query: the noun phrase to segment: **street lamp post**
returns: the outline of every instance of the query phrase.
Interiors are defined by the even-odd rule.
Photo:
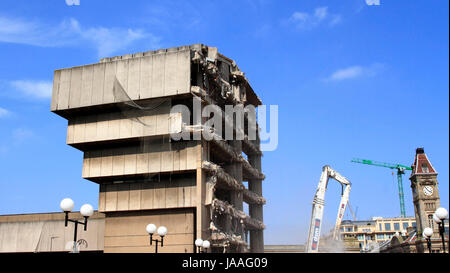
[[[207,240],[203,240],[199,238],[195,240],[195,245],[197,248],[199,253],[206,253],[208,248],[210,248],[210,242]],[[202,252],[202,247],[205,250],[203,251]]]
[[[163,226],[161,226],[158,228],[156,228],[156,225],[152,224],[148,224],[146,228],[146,231],[149,233],[150,237],[150,245],[152,245],[154,241],[155,243],[155,253],[158,253],[158,243],[160,243],[161,247],[163,247],[163,243],[164,237],[167,233],[167,228]],[[156,231],[157,232],[161,239],[160,240],[156,239],[153,239],[153,235],[155,232]]]
[[[448,215],[448,211],[445,208],[441,207],[434,212],[433,219],[439,226],[439,231],[442,241],[443,250],[444,254],[446,252],[445,243],[445,231],[444,222]]]
[[[92,206],[89,204],[85,204],[80,208],[80,212],[81,214],[84,218],[84,222],[72,219],[69,219],[69,212],[71,212],[74,206],[74,204],[73,200],[69,198],[65,198],[60,202],[60,206],[63,211],[64,211],[65,215],[65,227],[67,227],[68,223],[68,222],[72,222],[75,224],[74,229],[74,240],[72,253],[78,253],[77,246],[77,230],[78,224],[80,224],[84,226],[84,231],[87,231],[87,228],[88,218],[93,215],[94,210]]]
[[[433,235],[433,231],[430,227],[426,227],[423,232],[423,234],[422,234],[424,238],[425,238],[427,242],[427,246],[430,254],[431,252],[432,254],[431,241],[431,236]]]

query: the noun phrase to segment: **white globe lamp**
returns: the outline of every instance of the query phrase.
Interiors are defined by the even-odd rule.
[[[149,234],[153,234],[155,233],[157,229],[155,225],[153,224],[149,224],[146,226],[146,230]]]
[[[202,247],[203,245],[203,240],[199,238],[200,239],[196,239],[195,241],[195,245],[198,247]]]
[[[167,233],[167,228],[164,226],[160,226],[157,231],[158,235],[162,237],[164,237]]]
[[[448,211],[445,208],[442,207],[438,208],[435,212],[435,214],[441,221],[446,219],[448,215]]]
[[[89,217],[93,215],[94,211],[93,207],[89,204],[84,204],[80,209],[80,211],[81,215],[85,217]]]
[[[207,240],[203,241],[203,245],[202,243],[203,248],[208,249],[210,246],[210,242]]]
[[[427,238],[429,238],[433,235],[433,231],[430,227],[426,227],[423,232],[423,236]]]
[[[74,204],[73,200],[69,198],[67,198],[63,199],[60,203],[60,208],[65,212],[71,212],[73,210]]]

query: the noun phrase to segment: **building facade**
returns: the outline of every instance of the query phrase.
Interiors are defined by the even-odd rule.
[[[416,228],[416,221],[414,217],[400,218],[390,218],[374,217],[370,220],[364,221],[357,221],[345,220],[342,222],[340,231],[342,240],[348,244],[350,243],[354,244],[356,242],[351,239],[356,239],[359,249],[365,249],[369,244],[387,242],[397,234],[401,234],[406,235]]]
[[[422,237],[423,230],[427,227],[432,228],[434,232],[431,238],[431,251],[436,253],[443,252],[442,238],[439,232],[439,226],[434,222],[433,217],[435,212],[440,206],[440,201],[437,177],[438,174],[425,153],[423,148],[417,148],[412,166],[412,170],[410,178],[413,197],[413,201],[417,226],[414,235],[407,238],[399,236],[393,238],[390,242],[380,249],[381,252],[392,253],[396,252],[409,253],[418,253],[429,252],[426,239]],[[444,236],[443,240],[448,252],[449,247],[448,230],[448,219],[446,219],[444,225]]]
[[[74,233],[74,224],[70,223],[65,228],[65,214],[61,212],[56,213],[38,213],[30,214],[0,215],[0,253],[29,253],[52,252],[67,252],[72,251],[73,247]],[[79,250],[85,252],[103,252],[104,244],[104,238],[105,218],[104,214],[97,211],[88,219],[88,228],[85,232],[83,228],[77,228],[77,241]],[[78,212],[74,212],[70,214],[71,219],[83,221],[82,215]]]
[[[413,200],[418,234],[422,234],[424,228],[431,227],[434,231],[433,238],[439,238],[439,232],[438,225],[433,222],[433,215],[436,209],[440,207],[440,201],[437,177],[438,174],[432,165],[425,153],[423,148],[417,148],[410,178],[413,196]]]
[[[54,74],[51,111],[68,120],[67,143],[84,153],[82,177],[99,185],[99,199],[98,210],[105,215],[104,240],[104,252],[151,252],[153,247],[148,245],[148,235],[145,230],[147,224],[164,225],[169,229],[162,252],[195,252],[194,241],[198,238],[211,241],[211,252],[264,252],[263,229],[263,206],[266,202],[262,195],[261,155],[258,128],[255,118],[247,112],[240,117],[227,116],[224,112],[227,106],[238,108],[251,106],[255,108],[262,103],[234,61],[219,53],[216,48],[198,44],[101,59],[99,63],[57,70]],[[204,115],[212,106],[220,113],[213,116],[224,129],[231,128],[232,139],[226,138],[226,131],[210,125],[209,115]],[[248,212],[244,212],[244,202],[248,204]],[[235,126],[242,118],[242,127]]]
[[[387,253],[430,253],[430,249],[428,247],[427,241],[424,239],[413,230],[405,236],[400,235],[396,235],[390,240],[378,245],[376,248],[376,252]],[[442,253],[443,251],[442,238],[436,238],[432,237],[430,241],[431,251],[433,253]],[[445,224],[445,237],[444,242],[446,246],[446,253],[448,253],[449,242],[448,239],[448,221]],[[373,249],[369,249],[368,252],[374,252]]]

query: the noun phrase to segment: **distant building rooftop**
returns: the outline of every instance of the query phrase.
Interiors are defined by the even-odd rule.
[[[264,248],[264,253],[304,253],[305,251],[305,245],[265,245]]]
[[[374,225],[375,223],[375,221],[369,220],[351,221],[353,220],[344,220],[341,225],[355,225],[359,226],[368,225]]]

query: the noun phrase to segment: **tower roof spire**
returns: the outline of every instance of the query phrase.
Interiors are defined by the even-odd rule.
[[[430,174],[437,174],[437,173],[428,158],[424,151],[424,147],[421,147],[416,149],[416,153],[413,165],[412,166],[412,171],[411,176],[417,175]]]

